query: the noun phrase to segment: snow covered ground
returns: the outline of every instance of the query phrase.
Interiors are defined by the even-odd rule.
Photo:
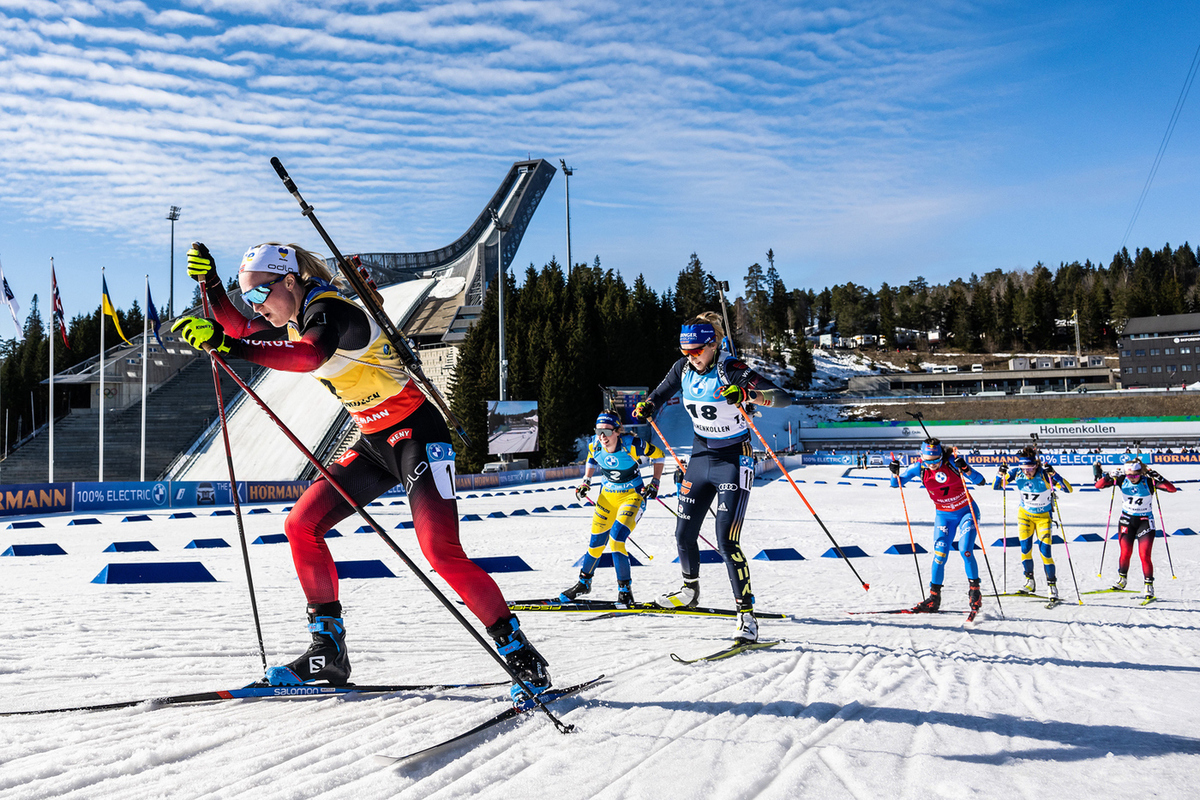
[[[470,727],[504,707],[496,689],[308,700],[229,701],[207,705],[4,718],[0,731],[0,797],[505,798],[995,797],[1192,796],[1200,765],[1200,604],[1196,603],[1200,536],[1171,538],[1174,581],[1161,539],[1154,550],[1161,602],[1142,609],[1131,595],[1092,595],[1049,611],[1027,598],[987,599],[980,623],[964,630],[965,580],[955,553],[948,567],[945,614],[933,616],[850,616],[846,611],[910,606],[922,596],[911,556],[884,555],[887,546],[909,541],[898,493],[886,487],[882,472],[807,466],[791,473],[836,538],[870,554],[853,562],[872,589],[865,593],[842,560],[820,557],[830,545],[788,484],[769,474],[754,489],[741,541],[750,556],[765,548],[795,547],[806,561],[751,561],[759,608],[792,613],[793,620],[762,622],[762,637],[783,640],[776,648],[712,663],[678,665],[668,655],[699,656],[730,641],[732,621],[641,616],[591,621],[584,615],[525,613],[522,622],[563,685],[605,673],[605,683],[553,706],[578,732],[563,736],[536,713],[495,730],[468,745],[398,769],[377,767],[371,754],[409,752]],[[234,520],[224,517],[123,523],[112,513],[100,525],[67,527],[71,517],[45,518],[45,529],[0,531],[0,550],[14,543],[59,542],[68,556],[0,558],[7,607],[0,691],[1,710],[46,708],[240,686],[261,673]],[[337,560],[381,559],[398,578],[343,581],[341,590],[356,681],[362,682],[483,681],[503,678],[496,666],[373,535],[354,533],[360,522],[348,519],[330,544]],[[462,524],[466,551],[477,556],[521,555],[534,571],[496,576],[509,599],[548,595],[571,584],[587,539],[589,513],[573,509]],[[303,599],[285,544],[250,546],[268,659],[278,664],[304,648]],[[634,570],[634,593],[642,600],[678,585],[670,514],[652,503],[633,538],[656,558]],[[220,582],[129,587],[89,583],[109,562],[201,560]],[[566,505],[573,500],[567,484],[549,484],[546,491],[460,500],[462,514]],[[1108,493],[1078,492],[1061,498],[1069,533],[1104,532]],[[1101,543],[1070,542],[1081,590],[1104,587],[1115,576],[1116,550],[1110,543],[1100,580]],[[984,537],[997,582],[1004,580],[1000,492],[980,490]],[[1161,501],[1170,528],[1200,528],[1200,496],[1195,482]],[[930,548],[931,504],[915,487],[905,493],[918,542]],[[702,599],[728,606],[729,588],[721,564],[703,567]],[[248,538],[282,531],[279,505],[244,519]],[[101,553],[110,541],[150,540],[159,553]],[[408,518],[405,505],[372,508],[389,530]],[[192,538],[220,536],[235,546],[219,550],[184,550]],[[1065,548],[1055,546],[1064,593],[1075,600]],[[615,596],[615,577],[605,569],[592,596]],[[1170,467],[1168,478],[1200,480],[1200,467]],[[420,560],[411,530],[394,530],[398,543]],[[1007,587],[1016,587],[1021,569],[1009,548]],[[1085,481],[1086,469],[1066,469],[1068,480]]]

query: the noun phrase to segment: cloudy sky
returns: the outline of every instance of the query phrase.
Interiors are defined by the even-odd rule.
[[[168,295],[169,206],[183,207],[176,229],[176,306],[192,294],[181,265],[189,241],[205,240],[228,276],[247,246],[268,239],[320,243],[268,165],[278,154],[344,252],[436,249],[458,236],[481,209],[513,161],[531,156],[571,164],[573,254],[667,289],[694,250],[710,270],[739,289],[747,266],[773,248],[786,285],[819,288],[849,280],[873,286],[1089,258],[1106,262],[1120,246],[1200,42],[1200,11],[1195,3],[903,1],[795,2],[508,0],[445,3],[287,0],[67,0],[0,0],[0,261],[21,304],[47,293],[49,257],[55,257],[68,316],[96,307],[101,265],[118,306],[129,307],[148,272],[159,306]],[[1187,102],[1128,245],[1198,244],[1200,96]],[[556,176],[518,252],[518,265],[566,258],[562,173]]]

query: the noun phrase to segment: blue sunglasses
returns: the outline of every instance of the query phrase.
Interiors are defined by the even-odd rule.
[[[286,278],[286,274],[276,279],[270,281],[253,287],[242,294],[243,299],[248,303],[257,305],[264,303],[267,298],[270,294],[274,285]]]

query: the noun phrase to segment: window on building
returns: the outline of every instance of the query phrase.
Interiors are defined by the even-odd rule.
[[[1135,356],[1140,357],[1145,356],[1145,350],[1143,349],[1137,349],[1133,352]]]
[[[1124,373],[1127,374],[1132,374],[1134,370],[1133,371],[1133,367],[1128,367],[1124,368]]]
[[[1146,374],[1148,369],[1144,366],[1140,366],[1138,367],[1137,368],[1137,373],[1140,374]]]
[[[1191,354],[1192,350],[1190,347],[1181,347],[1179,350],[1180,354]]]
[[[1154,365],[1156,366],[1153,366],[1151,371],[1154,373],[1161,373],[1162,371],[1162,366],[1158,365]]]
[[[1130,351],[1123,349],[1122,349],[1119,354],[1120,357],[1125,358],[1123,357],[1128,357],[1131,355]]]
[[[1190,372],[1192,368],[1190,364],[1183,364],[1180,368],[1182,372]]]
[[[1166,367],[1166,371],[1169,373],[1175,372],[1177,368],[1176,365],[1171,364],[1167,364]]]
[[[1164,351],[1164,355],[1174,355],[1175,353],[1175,348],[1165,348]]]
[[[1152,356],[1156,356],[1160,355],[1160,349],[1158,348],[1151,348],[1149,352],[1151,357]]]

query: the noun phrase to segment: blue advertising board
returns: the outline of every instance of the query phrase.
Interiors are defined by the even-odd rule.
[[[170,483],[170,505],[174,508],[183,508],[232,505],[233,500],[230,481],[176,481]],[[238,482],[238,497],[241,502],[246,502],[246,486],[244,482]]]
[[[170,484],[165,481],[159,482],[74,482],[74,512],[117,510],[167,508],[170,504]]]

